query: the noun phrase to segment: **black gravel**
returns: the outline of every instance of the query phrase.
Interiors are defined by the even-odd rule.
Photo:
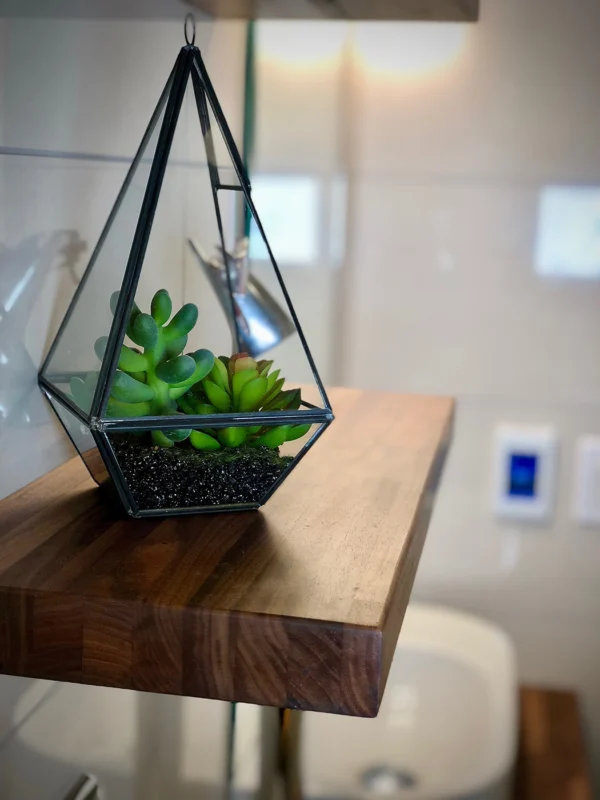
[[[244,447],[237,449],[225,449],[214,452],[198,452],[186,443],[170,448],[158,447],[141,442],[138,438],[125,435],[112,435],[111,443],[131,493],[141,510],[189,508],[199,506],[258,503],[290,464],[293,458],[280,456],[278,451],[263,447],[259,448]]]

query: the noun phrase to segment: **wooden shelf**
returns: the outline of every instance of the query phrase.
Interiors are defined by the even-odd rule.
[[[335,19],[366,20],[413,20],[475,22],[479,17],[480,0],[190,0],[191,4],[210,17],[237,19]],[[28,0],[27,4],[19,0],[2,0],[2,15],[9,18],[14,17],[128,19],[183,19],[182,5],[174,0],[149,3],[142,0],[121,0],[117,3],[108,3],[96,0],[80,3],[69,0]]]
[[[479,17],[479,0],[321,0],[317,2],[313,0],[190,0],[201,10],[215,17],[250,19],[255,18],[290,19],[340,19],[363,20],[411,20],[475,22]]]
[[[582,721],[577,695],[571,691],[563,691],[531,687],[525,687],[520,691],[520,733],[515,785],[514,800],[584,800],[592,800],[594,795],[587,753],[583,734]]]
[[[0,673],[363,716],[377,714],[429,522],[435,493],[451,435],[453,404],[451,399],[374,393],[342,389],[331,392],[337,420],[262,511],[235,514],[136,520],[124,517],[92,482],[78,458],[0,502]]]

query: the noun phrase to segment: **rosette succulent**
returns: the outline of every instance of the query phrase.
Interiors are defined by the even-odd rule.
[[[221,356],[215,360],[210,373],[179,398],[178,405],[185,414],[240,413],[299,409],[301,402],[300,389],[284,390],[284,379],[280,377],[280,370],[271,371],[274,362],[265,360],[257,361],[244,352],[230,357]],[[245,445],[277,448],[286,442],[300,438],[308,432],[310,425],[287,425],[263,427],[259,426],[237,426],[214,430],[195,430],[190,437],[191,445],[200,450],[215,450],[221,447],[238,447]]]

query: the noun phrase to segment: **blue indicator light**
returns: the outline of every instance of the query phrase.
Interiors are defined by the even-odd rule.
[[[507,491],[509,496],[513,497],[530,498],[536,498],[536,487],[537,467],[538,457],[534,455],[518,453],[512,453],[509,458],[509,470]]]

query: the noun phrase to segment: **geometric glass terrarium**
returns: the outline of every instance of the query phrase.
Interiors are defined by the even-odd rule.
[[[134,517],[254,509],[265,503],[334,418],[333,413],[255,207],[245,169],[196,45],[183,46],[75,295],[40,372],[40,386],[97,483],[113,482],[125,509]],[[302,379],[301,389],[283,379],[291,371]]]

